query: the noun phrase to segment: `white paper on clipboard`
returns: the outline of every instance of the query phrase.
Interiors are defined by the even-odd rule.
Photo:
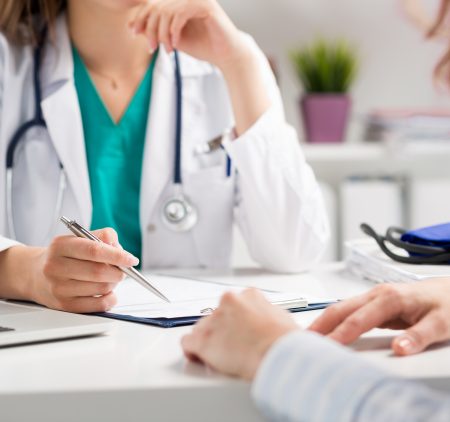
[[[157,297],[133,280],[128,278],[119,284],[115,291],[119,303],[108,312],[115,314],[143,318],[176,318],[192,316],[203,316],[209,313],[218,306],[221,297],[224,293],[229,291],[237,293],[241,292],[247,288],[246,286],[234,286],[221,283],[196,280],[186,278],[149,274],[145,274],[154,286],[170,299],[171,303],[167,303]],[[308,300],[296,294],[276,292],[262,290],[262,292],[269,301],[285,308],[299,308],[308,306]]]

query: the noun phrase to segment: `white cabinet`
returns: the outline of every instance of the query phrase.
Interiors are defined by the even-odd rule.
[[[314,170],[318,180],[336,195],[336,204],[329,209],[333,234],[338,246],[335,258],[342,258],[342,242],[347,238],[358,237],[358,226],[362,221],[374,224],[376,229],[382,231],[389,225],[400,225],[406,228],[424,226],[446,221],[450,221],[450,143],[434,143],[417,142],[413,145],[357,143],[341,144],[302,145],[307,160]]]

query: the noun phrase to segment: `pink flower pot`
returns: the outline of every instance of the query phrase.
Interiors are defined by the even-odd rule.
[[[300,100],[306,139],[309,142],[340,142],[344,139],[351,103],[350,97],[344,94],[307,94]]]

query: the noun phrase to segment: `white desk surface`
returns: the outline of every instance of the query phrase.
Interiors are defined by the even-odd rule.
[[[203,366],[185,362],[180,346],[180,337],[192,329],[185,327],[167,329],[113,320],[111,332],[104,336],[0,349],[0,420],[5,422],[22,421],[128,421],[257,421],[262,420],[252,404],[249,394],[249,384],[217,375]],[[308,274],[298,275],[280,275],[268,274],[255,269],[231,271],[221,275],[203,271],[190,271],[185,274],[239,284],[298,292],[305,295],[345,298],[365,291],[373,285],[352,279],[343,273],[341,264],[332,264]],[[450,383],[450,346],[437,347],[422,354],[405,358],[392,357],[389,347],[392,332],[385,330],[374,330],[351,346],[369,360],[399,375],[416,379],[431,379]],[[293,314],[299,324],[308,325],[321,311]]]

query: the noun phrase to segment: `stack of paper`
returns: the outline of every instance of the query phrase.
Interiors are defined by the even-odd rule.
[[[450,276],[450,266],[442,265],[419,265],[398,263],[386,256],[380,249],[376,242],[372,239],[364,239],[345,242],[347,255],[346,262],[347,269],[353,274],[360,278],[379,283],[390,282],[412,282],[432,278]],[[407,256],[406,252],[389,244],[389,248],[397,254]]]

